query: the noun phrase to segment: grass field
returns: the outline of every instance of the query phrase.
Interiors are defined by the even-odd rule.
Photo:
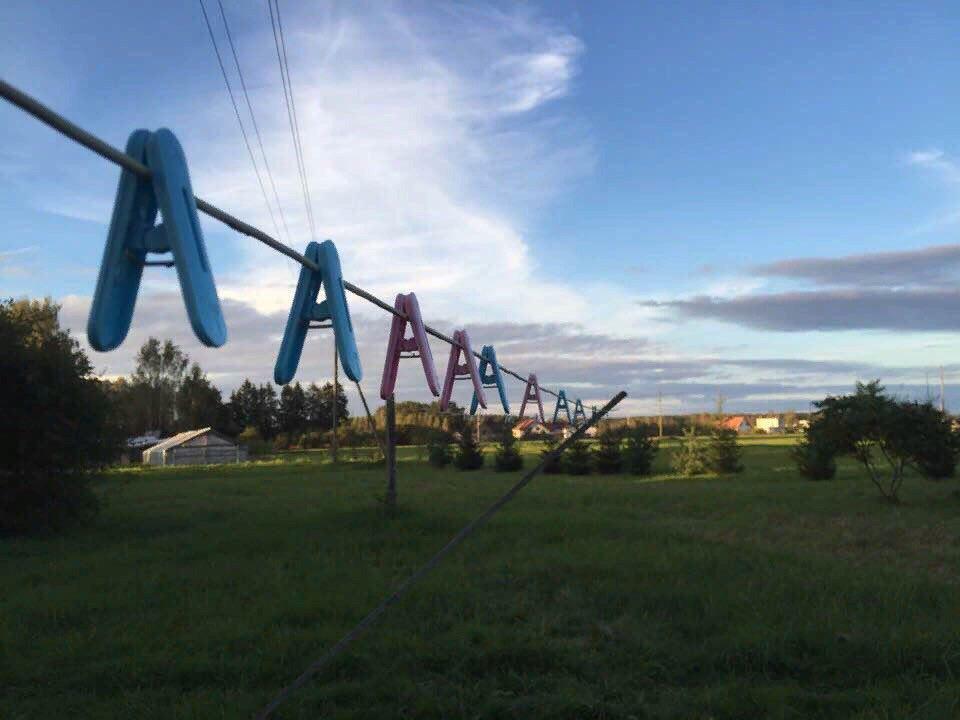
[[[655,478],[543,476],[388,615],[385,622],[278,712],[280,718],[508,718],[960,718],[960,496],[957,483],[907,479],[901,507],[887,505],[854,466],[846,463],[833,483],[809,483],[796,476],[782,439],[746,446],[744,474],[733,478],[680,479],[669,475],[664,451]],[[223,468],[116,471],[97,482],[104,508],[95,525],[55,539],[0,540],[0,718],[249,718],[395,585],[518,476],[433,470],[416,460],[417,450],[404,449],[400,471],[400,512],[390,521],[379,510],[384,471],[354,463],[334,467],[309,452],[289,462]]]

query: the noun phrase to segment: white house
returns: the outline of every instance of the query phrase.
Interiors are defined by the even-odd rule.
[[[755,427],[757,431],[768,433],[777,433],[783,431],[783,425],[780,416],[769,416],[767,417],[757,417],[755,421]]]
[[[183,432],[161,441],[143,452],[142,461],[144,465],[181,465],[237,463],[247,460],[247,451],[245,447],[240,447],[237,443],[207,427],[202,429]]]

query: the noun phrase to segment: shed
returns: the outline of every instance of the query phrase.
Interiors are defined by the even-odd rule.
[[[237,463],[247,460],[247,450],[228,438],[208,428],[182,432],[164,440],[143,452],[142,459],[144,465],[184,465]]]

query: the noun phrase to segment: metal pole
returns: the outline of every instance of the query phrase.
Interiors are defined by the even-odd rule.
[[[394,396],[391,394],[386,401],[386,459],[387,489],[385,501],[388,513],[392,513],[396,508],[397,500],[396,477],[396,428],[395,403]]]
[[[338,352],[336,344],[334,342],[333,377],[333,391],[332,414],[332,435],[331,446],[332,460],[335,465],[338,461],[337,417],[338,413]]]

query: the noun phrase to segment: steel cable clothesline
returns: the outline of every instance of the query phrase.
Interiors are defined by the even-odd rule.
[[[31,96],[0,78],[0,96],[6,100],[67,137],[113,163],[143,178],[152,177],[152,171],[145,165],[91,133],[85,130]],[[259,229],[241,220],[200,198],[195,196],[197,209],[242,234],[257,240],[313,271],[321,270],[316,263]],[[406,314],[369,292],[345,280],[345,289],[395,316],[409,320]],[[427,333],[466,352],[465,348],[451,337],[427,325],[423,326]],[[526,383],[529,379],[497,362],[500,371]],[[541,386],[543,392],[558,398],[558,393]],[[485,359],[474,350],[473,354],[476,358]]]

